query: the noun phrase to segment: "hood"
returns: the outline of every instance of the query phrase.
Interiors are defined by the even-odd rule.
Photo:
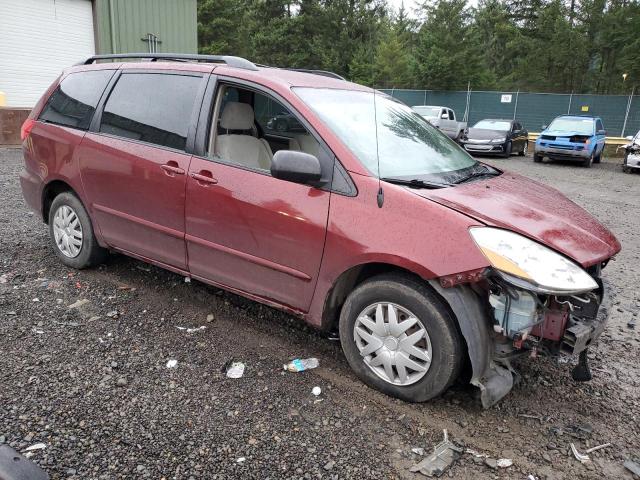
[[[544,135],[560,137],[583,136],[592,136],[594,133],[588,134],[582,133],[577,131],[563,130],[545,130],[539,135]]]
[[[451,188],[432,190],[411,190],[424,197],[454,209],[488,225],[508,229],[519,233],[562,253],[585,267],[591,266],[611,257],[620,251],[620,244],[613,234],[598,222],[594,217],[556,190],[519,175],[506,172],[501,175],[487,180],[474,181]]]
[[[472,139],[489,140],[499,138],[505,138],[508,132],[504,131],[484,129],[474,128],[468,128],[467,138]]]

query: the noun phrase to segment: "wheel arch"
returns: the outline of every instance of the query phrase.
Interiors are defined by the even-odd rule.
[[[418,274],[406,268],[394,264],[382,262],[369,262],[352,266],[339,275],[327,293],[325,297],[322,315],[322,330],[331,331],[337,329],[340,312],[347,297],[356,287],[368,279],[380,274],[396,272],[420,278]]]
[[[63,180],[57,179],[47,182],[42,191],[41,201],[42,209],[42,218],[45,224],[48,224],[49,214],[52,203],[56,196],[65,192],[70,192],[77,196],[78,196],[77,192],[72,188],[70,184]]]

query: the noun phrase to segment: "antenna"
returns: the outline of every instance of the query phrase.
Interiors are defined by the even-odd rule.
[[[374,87],[373,92],[374,118],[375,126],[376,153],[377,164],[378,184],[377,203],[379,208],[382,208],[384,201],[384,194],[381,183],[380,162],[379,152],[378,137],[377,111],[376,100],[376,90]]]

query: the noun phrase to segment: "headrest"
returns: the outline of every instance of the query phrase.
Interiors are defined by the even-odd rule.
[[[221,116],[220,125],[223,129],[232,130],[251,130],[254,124],[254,114],[253,109],[249,104],[236,102],[230,102],[226,104]]]

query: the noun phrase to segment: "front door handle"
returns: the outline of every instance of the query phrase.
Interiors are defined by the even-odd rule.
[[[200,173],[190,172],[190,176],[197,181],[205,186],[218,183],[217,179],[213,178],[211,172],[205,171],[201,171]]]
[[[177,166],[177,163],[173,162],[169,162],[169,163],[161,165],[161,167],[167,174],[171,176],[176,175],[181,175],[185,174],[185,170]]]

